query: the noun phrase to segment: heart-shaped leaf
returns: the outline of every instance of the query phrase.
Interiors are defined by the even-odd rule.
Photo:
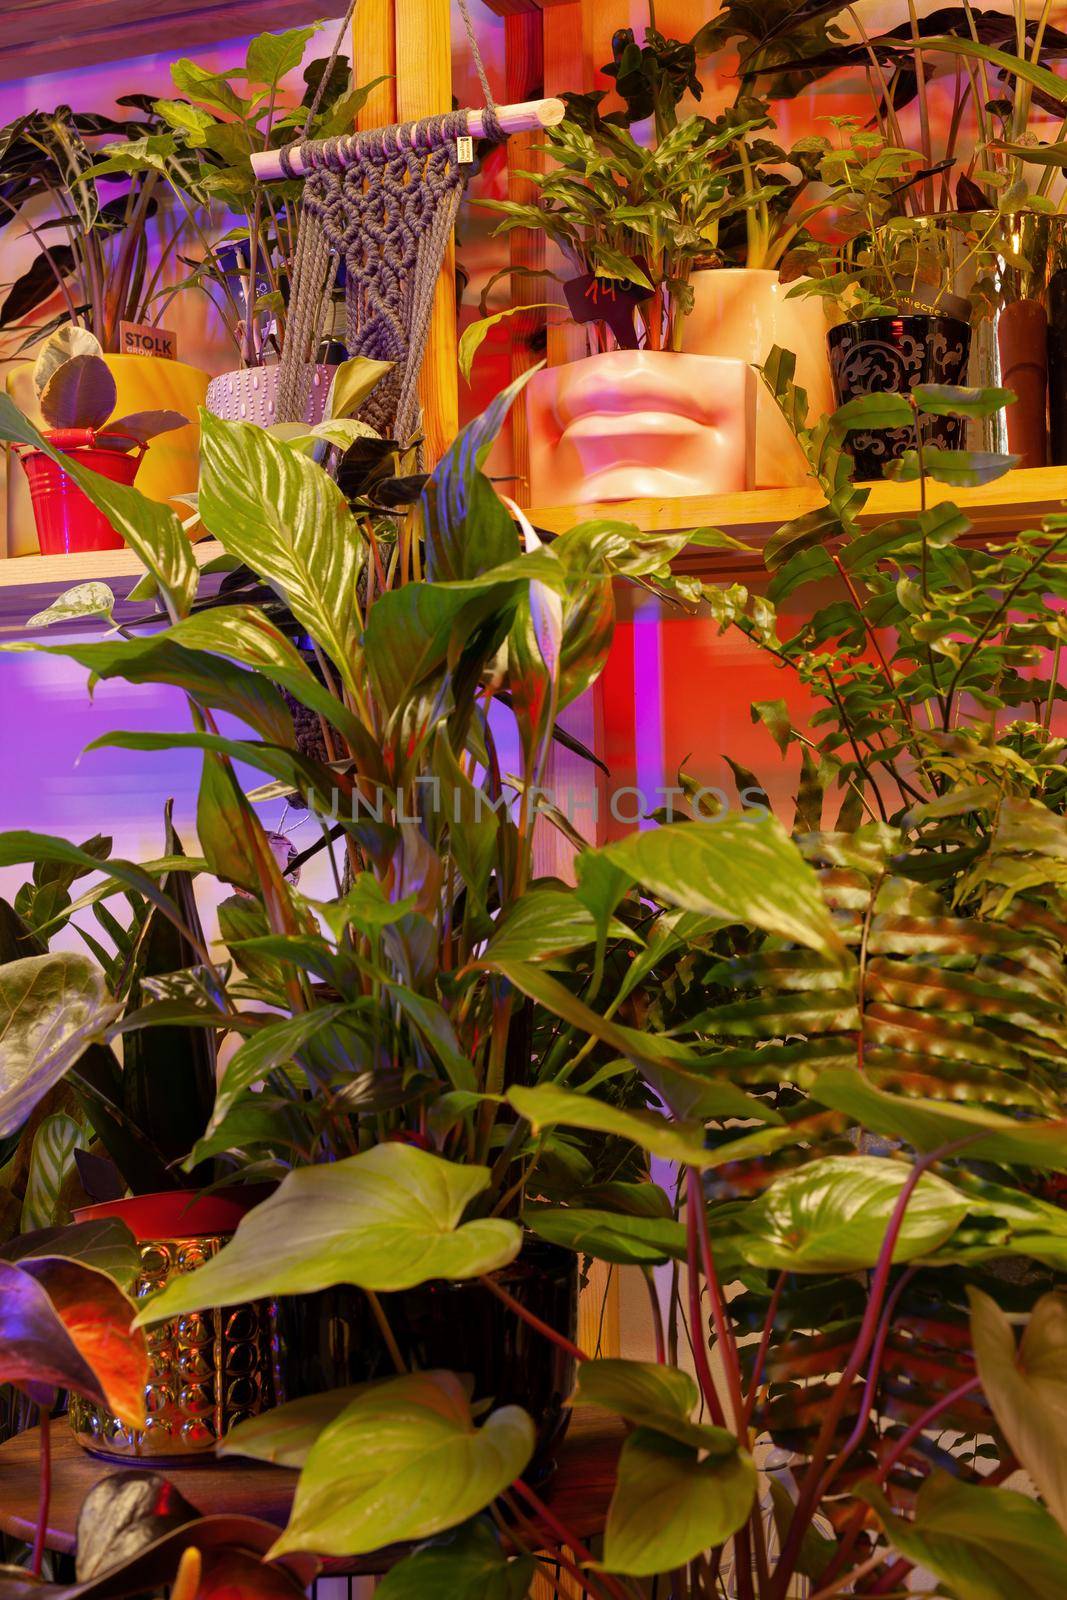
[[[101,1038],[120,1010],[109,1001],[101,970],[91,959],[71,952],[26,957],[0,968],[0,1137],[12,1134],[21,1127],[38,1101],[74,1065],[90,1043]]]
[[[577,1389],[570,1402],[575,1405],[593,1405],[617,1414],[636,1426],[666,1434],[680,1443],[724,1457],[736,1454],[738,1447],[736,1437],[724,1428],[693,1422],[691,1417],[699,1401],[697,1386],[687,1372],[664,1364],[611,1358],[583,1362],[579,1368]]]
[[[524,1600],[536,1569],[533,1559],[526,1556],[507,1558],[494,1531],[483,1519],[458,1530],[453,1534],[417,1551],[390,1569],[375,1591],[375,1600]]]
[[[750,1456],[736,1448],[731,1454],[700,1457],[698,1450],[662,1433],[641,1426],[626,1440],[620,1457],[616,1487],[609,1509],[604,1538],[604,1565],[608,1570],[635,1576],[648,1576],[679,1568],[700,1553],[721,1544],[747,1521],[756,1493],[757,1474]]]
[[[215,1448],[218,1455],[246,1457],[290,1468],[302,1468],[313,1445],[324,1430],[367,1386],[357,1385],[304,1397],[264,1412],[231,1428]]]
[[[137,1323],[155,1322],[191,1311],[284,1294],[312,1292],[344,1282],[375,1291],[395,1291],[433,1279],[464,1279],[479,1276],[511,1262],[521,1249],[521,1230],[513,1223],[494,1218],[460,1222],[467,1205],[490,1183],[490,1170],[481,1166],[462,1166],[407,1145],[388,1142],[340,1162],[290,1172],[274,1194],[242,1220],[232,1241],[195,1272],[176,1276],[143,1310]]]
[[[506,1406],[492,1412],[481,1427],[475,1426],[466,1389],[452,1372],[423,1372],[372,1385],[321,1434],[309,1454],[299,1480],[289,1524],[270,1554],[309,1549],[323,1555],[350,1556],[365,1553],[398,1541],[425,1538],[469,1519],[488,1505],[522,1473],[534,1450],[535,1432],[532,1420],[520,1407]]]

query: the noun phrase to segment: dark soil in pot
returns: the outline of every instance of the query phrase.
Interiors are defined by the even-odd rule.
[[[831,372],[837,405],[871,393],[908,393],[919,384],[966,384],[971,338],[970,325],[950,316],[916,314],[867,318],[830,329],[828,336]],[[855,460],[858,477],[867,480],[883,478],[887,464],[899,458],[916,443],[911,429],[899,428],[850,433],[845,444]],[[964,423],[960,417],[928,418],[923,423],[924,442],[939,449],[961,449]]]
[[[564,1403],[575,1387],[575,1360],[533,1329],[479,1283],[433,1282],[379,1298],[404,1361],[414,1369],[444,1368],[474,1376],[474,1399],[522,1406],[535,1421],[538,1439],[532,1469],[543,1476],[552,1469],[552,1453],[565,1433],[569,1415]],[[312,1294],[279,1301],[283,1380],[288,1400],[394,1374],[394,1367],[364,1293],[347,1285]],[[518,1259],[494,1275],[512,1296],[549,1325],[574,1341],[577,1331],[578,1261],[571,1252],[529,1236]]]

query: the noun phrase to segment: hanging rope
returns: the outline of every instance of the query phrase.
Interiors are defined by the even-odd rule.
[[[418,378],[430,326],[435,289],[466,183],[476,168],[473,160],[460,160],[461,140],[470,140],[468,111],[456,111],[392,127],[315,142],[306,136],[356,5],[353,1],[305,124],[305,138],[280,151],[282,173],[293,179],[296,153],[305,179],[279,385],[278,415],[281,420],[302,420],[306,413],[314,376],[313,359],[328,321],[340,260],[346,267],[346,341],[349,354],[393,362],[393,369],[364,407],[361,416],[381,432],[406,442],[418,429]],[[498,142],[506,136],[499,121],[466,0],[459,6],[486,103],[481,119],[484,137]]]

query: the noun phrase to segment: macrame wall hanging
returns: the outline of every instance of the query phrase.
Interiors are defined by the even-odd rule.
[[[257,177],[263,181],[303,177],[304,185],[279,383],[278,420],[303,420],[313,383],[315,351],[332,320],[332,299],[340,262],[345,262],[346,343],[349,355],[393,362],[393,370],[374,392],[360,415],[384,435],[406,441],[419,431],[418,380],[429,331],[435,289],[466,183],[475,170],[474,139],[503,140],[509,133],[558,124],[566,111],[560,100],[544,100],[503,107],[495,106],[465,0],[458,1],[485,100],[482,110],[460,110],[384,128],[318,141],[304,140],[252,157]],[[335,62],[356,6],[351,4],[329,63]],[[328,68],[319,89],[331,78]],[[312,104],[308,126],[318,106]]]

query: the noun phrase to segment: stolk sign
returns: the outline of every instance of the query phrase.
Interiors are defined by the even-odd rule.
[[[177,360],[177,337],[175,333],[158,327],[133,323],[123,320],[120,324],[120,353],[124,355],[138,355]]]

